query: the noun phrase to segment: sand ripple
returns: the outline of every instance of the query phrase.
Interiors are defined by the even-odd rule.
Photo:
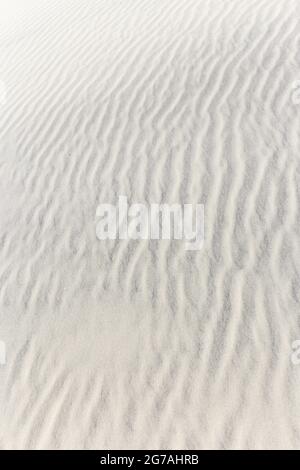
[[[299,78],[299,0],[138,0],[30,1],[30,7],[10,11],[0,19],[0,79],[6,86],[6,100],[0,106],[0,338],[7,344],[7,364],[0,367],[0,448],[300,448],[300,369],[290,363],[291,343],[300,337],[299,311],[300,207],[300,108],[291,101],[292,83]],[[206,240],[202,252],[185,252],[182,242],[154,241],[98,241],[95,234],[95,215],[98,202],[115,202],[122,193],[132,202],[205,203]]]

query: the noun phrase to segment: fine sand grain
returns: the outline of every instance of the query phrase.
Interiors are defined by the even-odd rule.
[[[224,449],[300,448],[300,366],[291,361],[292,343],[300,337],[300,100],[293,99],[293,84],[300,79],[300,0],[0,0],[0,340],[6,349],[5,364],[0,364],[0,448],[37,449],[116,449]],[[185,251],[183,241],[153,240],[97,240],[95,213],[99,202],[115,203],[120,195],[126,195],[132,203],[202,203],[205,207],[205,241],[202,251]]]

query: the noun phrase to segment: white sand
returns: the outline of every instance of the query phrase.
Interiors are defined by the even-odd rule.
[[[6,343],[6,364],[0,366],[0,448],[159,448],[163,449],[240,448],[300,448],[300,368],[291,363],[291,343],[300,338],[299,262],[300,258],[300,107],[290,99],[294,81],[300,79],[299,0],[0,0],[0,80],[3,86],[0,106],[0,340]],[[135,202],[205,203],[206,237],[203,251],[186,252],[181,241],[98,241],[95,234],[95,215],[98,202],[113,202],[121,193]]]

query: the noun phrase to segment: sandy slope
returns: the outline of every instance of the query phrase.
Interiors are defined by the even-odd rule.
[[[291,101],[292,83],[299,78],[299,0],[96,0],[32,1],[0,0],[0,79],[7,93],[0,105],[0,336],[7,346],[7,364],[0,367],[0,448],[300,448],[300,368],[290,363],[291,343],[300,337],[299,310],[300,210],[300,108]],[[95,232],[95,211],[99,202],[114,202],[121,193],[134,202],[205,203],[206,239],[202,252],[185,252],[182,242],[154,241],[98,241]]]

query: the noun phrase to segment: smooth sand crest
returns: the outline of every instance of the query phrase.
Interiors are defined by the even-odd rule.
[[[300,338],[299,316],[300,200],[299,188],[300,108],[292,99],[293,85],[299,78],[299,0],[123,0],[1,1],[0,20],[0,340],[6,344],[6,363],[0,366],[0,448],[74,448],[231,449],[300,448],[300,368],[291,362],[292,342]],[[97,240],[95,212],[100,202],[115,203],[121,194],[138,203],[201,203],[205,205],[205,242],[202,251],[186,252],[181,241]]]

